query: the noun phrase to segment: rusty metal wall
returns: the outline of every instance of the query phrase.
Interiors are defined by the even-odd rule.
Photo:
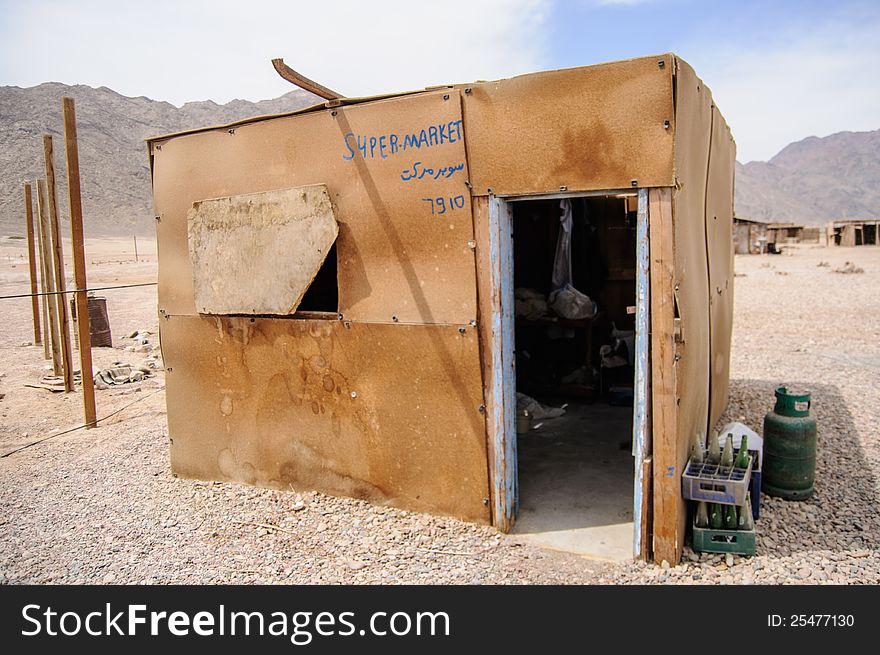
[[[718,108],[712,104],[712,130],[706,194],[706,240],[708,252],[710,336],[710,398],[708,424],[709,429],[713,429],[727,405],[728,401],[734,294],[734,258],[732,237],[735,152],[735,145],[729,129]]]
[[[383,325],[321,320],[203,316],[172,316],[161,321],[161,333],[165,365],[172,468],[178,475],[202,479],[229,480],[282,489],[314,489],[419,510],[432,511],[488,523],[489,517],[485,433],[477,329],[448,326]]]
[[[169,314],[195,314],[191,266],[187,246],[186,216],[194,201],[315,184],[327,184],[339,224],[338,248],[340,312],[352,320],[417,323],[467,323],[476,318],[475,264],[472,247],[473,230],[459,95],[455,91],[430,93],[255,122],[228,129],[222,128],[152,141],[154,204],[159,217],[159,309]],[[359,137],[367,142],[366,158],[357,147]],[[404,147],[408,139],[421,139],[419,147]]]
[[[477,328],[475,246],[458,91],[429,93],[157,139],[151,145],[159,256],[159,308],[168,375],[168,413],[173,469],[183,476],[241,481],[270,487],[312,489],[481,521],[489,521],[485,419]],[[339,225],[337,244],[340,315],[317,320],[199,316],[194,305],[192,267],[187,246],[187,211],[199,200],[322,183],[327,185]]]
[[[674,117],[672,83],[674,56],[662,55],[587,67],[539,73],[467,86],[469,90],[463,97],[468,156],[474,193],[515,195],[613,189],[672,185]]]

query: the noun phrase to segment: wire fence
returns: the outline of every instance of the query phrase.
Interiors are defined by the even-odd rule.
[[[157,282],[145,283],[96,287],[84,289],[71,289],[63,291],[45,292],[17,294],[0,296],[0,300],[38,297],[56,295],[66,295],[85,291],[88,292],[130,288],[156,286]]]
[[[5,458],[51,439],[79,430],[87,428],[91,424],[82,424],[75,427],[41,438],[5,453],[0,456],[0,458]],[[164,386],[151,392],[146,394],[108,414],[102,417],[96,419],[92,425],[97,426],[97,424],[110,418],[120,413],[129,407],[164,390]]]

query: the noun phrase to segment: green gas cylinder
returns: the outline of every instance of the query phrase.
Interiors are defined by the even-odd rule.
[[[775,392],[776,402],[774,409],[765,415],[764,428],[762,490],[769,495],[791,500],[805,500],[812,495],[814,487],[817,439],[817,422],[811,411],[810,393],[791,393],[784,387],[778,387]]]

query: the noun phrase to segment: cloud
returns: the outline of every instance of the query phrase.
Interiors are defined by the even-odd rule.
[[[711,88],[715,99],[732,130],[738,146],[738,160],[744,161],[769,159],[788,143],[813,135],[822,136],[845,130],[862,131],[880,129],[880,85],[876,85],[877,72],[880,68],[880,19],[867,14],[861,21],[815,21],[810,27],[787,31],[780,25],[780,39],[767,44],[750,42],[745,38],[739,43],[704,43],[682,48],[681,52]]]
[[[209,98],[222,103],[238,96],[253,100],[277,96],[291,89],[271,68],[270,58],[282,56],[289,65],[309,77],[349,95],[364,95],[423,87],[431,84],[498,78],[541,68],[545,11],[541,0],[448,0],[443,3],[418,3],[390,0],[366,2],[351,0],[312,3],[258,0],[128,3],[93,0],[79,3],[49,2],[17,4],[6,10],[0,36],[0,83],[27,86],[50,80],[108,86],[127,95],[146,95],[180,104],[186,101]]]

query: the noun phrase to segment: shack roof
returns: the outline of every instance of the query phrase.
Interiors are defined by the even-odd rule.
[[[436,85],[418,89],[367,96],[342,98],[320,102],[292,111],[254,116],[228,123],[201,127],[148,137],[147,142],[162,141],[173,137],[218,129],[226,129],[255,122],[276,118],[310,113],[317,111],[409,96],[433,92],[443,89],[462,89],[488,85],[510,80],[520,80],[526,82],[531,78],[557,73],[574,73],[581,71],[588,73],[598,68],[621,66],[633,62],[652,60],[658,63],[667,61],[687,63],[673,52],[661,54],[568,68],[544,70],[496,80],[479,80],[468,83],[455,83]]]
[[[734,216],[734,221],[740,223],[748,223],[765,225],[769,225],[769,221],[767,219],[757,218],[748,218],[740,216]]]

